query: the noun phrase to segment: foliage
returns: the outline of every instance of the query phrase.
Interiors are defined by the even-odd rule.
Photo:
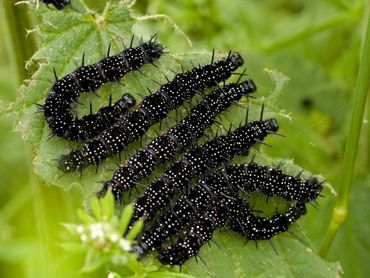
[[[80,271],[84,272],[93,273],[102,268],[113,277],[193,277],[183,273],[170,272],[166,270],[160,270],[159,263],[150,258],[141,263],[137,261],[135,255],[129,252],[142,226],[142,221],[137,222],[127,233],[127,227],[133,212],[133,206],[129,205],[123,208],[121,216],[117,216],[114,210],[114,198],[110,191],[106,197],[100,200],[93,198],[90,205],[93,216],[79,209],[78,213],[81,224],[64,224],[72,236],[73,241],[65,242],[59,244],[64,250],[85,255],[85,261]],[[328,264],[315,255],[311,249],[295,239],[288,237],[281,237],[273,241],[275,252],[267,242],[258,243],[258,249],[252,245],[246,246],[243,238],[223,232],[216,234],[215,239],[222,247],[212,246],[203,248],[200,257],[204,261],[205,265],[194,260],[183,267],[183,271],[189,272],[198,277],[230,277],[236,275],[243,277],[257,276],[268,277],[279,275],[286,277],[298,277],[307,274],[313,277],[336,277],[340,271],[339,264]],[[123,233],[126,237],[120,237]]]
[[[112,167],[118,159],[110,159],[95,175],[95,169],[87,170],[81,179],[77,176],[62,176],[55,168],[55,158],[69,150],[67,144],[61,139],[47,140],[48,130],[41,114],[37,114],[33,103],[42,103],[51,85],[53,66],[61,77],[75,68],[80,59],[75,58],[85,52],[88,62],[95,62],[105,53],[109,43],[113,44],[113,53],[122,50],[120,38],[127,42],[133,32],[148,36],[160,30],[160,41],[168,46],[171,54],[161,59],[158,71],[148,66],[143,69],[145,76],[135,73],[129,74],[125,80],[126,88],[111,83],[99,90],[100,99],[86,95],[81,98],[84,103],[93,101],[95,109],[108,102],[110,92],[115,97],[128,90],[137,95],[146,91],[146,86],[156,89],[151,79],[163,82],[162,72],[171,77],[170,69],[179,70],[180,63],[190,68],[189,58],[205,63],[210,57],[211,48],[240,50],[247,59],[248,71],[259,86],[257,99],[250,102],[252,117],[258,117],[260,104],[264,100],[268,107],[266,116],[277,116],[286,139],[272,138],[267,142],[275,147],[270,149],[263,147],[256,151],[259,160],[265,163],[279,163],[271,157],[295,158],[284,167],[293,174],[300,170],[296,163],[315,173],[322,173],[334,186],[338,183],[344,139],[347,130],[346,121],[349,114],[351,92],[355,82],[361,34],[361,21],[364,16],[364,0],[292,1],[212,1],[204,0],[171,2],[162,0],[138,1],[134,10],[127,10],[123,2],[130,4],[136,1],[110,1],[106,8],[104,1],[85,1],[96,8],[98,12],[92,11],[80,1],[72,0],[71,7],[61,13],[41,5],[37,11],[30,5],[30,13],[38,16],[34,21],[40,24],[31,34],[41,37],[41,46],[28,63],[30,77],[20,89],[18,102],[7,108],[9,100],[15,97],[10,93],[1,96],[1,113],[11,111],[17,114],[17,129],[25,140],[33,145],[32,155],[14,134],[1,134],[2,145],[0,149],[3,168],[1,174],[4,186],[1,190],[5,204],[0,211],[0,222],[2,226],[0,255],[2,276],[13,272],[21,276],[58,277],[73,276],[84,263],[85,271],[100,266],[94,273],[98,278],[112,270],[111,278],[129,269],[131,254],[119,248],[118,241],[109,243],[106,253],[92,244],[83,244],[76,232],[76,227],[83,227],[86,231],[91,224],[82,220],[82,224],[65,225],[73,231],[68,235],[61,231],[59,223],[76,223],[74,208],[80,207],[81,197],[76,187],[82,189],[83,195],[89,199],[99,188],[96,182],[110,177]],[[317,277],[339,275],[339,265],[326,263],[315,254],[329,223],[334,199],[327,189],[326,198],[319,199],[320,211],[311,209],[303,221],[304,233],[299,232],[299,237],[311,242],[304,244],[288,236],[280,236],[272,241],[278,251],[277,256],[267,242],[260,244],[258,249],[233,234],[217,233],[215,238],[223,248],[205,246],[200,253],[207,266],[192,260],[183,267],[183,271],[199,277],[211,277],[216,273],[220,276],[285,276],[292,277],[306,275]],[[369,216],[364,213],[369,207],[366,197],[368,180],[366,151],[359,153],[353,194],[350,198],[350,218],[338,236],[329,255],[329,260],[340,260],[346,276],[361,276],[368,272],[369,242],[367,235]],[[267,75],[263,70],[266,66],[289,74],[290,81],[278,99],[280,110],[276,106],[276,98],[270,96],[277,82],[283,82],[284,76],[270,71]],[[1,64],[0,86],[5,93],[14,91],[11,72]],[[140,272],[131,269],[132,273],[148,273],[154,277],[167,277],[157,275],[158,263],[149,257],[140,267]],[[110,235],[119,229],[119,217],[112,211],[102,209],[112,217],[104,221]],[[239,123],[245,111],[236,107],[223,116],[223,122]],[[183,33],[173,32],[173,28],[178,31],[182,29],[192,40],[195,49],[208,49],[208,52],[177,53],[181,50],[188,52],[189,44]],[[72,190],[66,192],[39,183],[33,174],[33,170],[45,183]],[[55,242],[68,249],[84,251],[73,255],[56,247]],[[92,210],[95,215],[102,208],[93,200]],[[122,261],[111,261],[116,256],[130,261],[116,268]],[[89,109],[87,105],[76,107],[80,115]],[[9,130],[10,117],[1,126],[1,130]],[[79,214],[96,224],[103,221]],[[144,19],[158,19],[159,23],[145,23]],[[170,14],[174,21],[164,16],[158,17],[152,14]],[[167,272],[168,277],[176,277],[179,273]],[[368,133],[362,139],[363,146],[368,140]],[[156,126],[150,131],[153,135],[160,127]],[[18,149],[13,155],[9,155],[10,149]],[[81,277],[94,275],[80,272]],[[33,160],[33,167],[25,162]],[[90,254],[81,262],[86,252]],[[21,46],[27,48],[27,40]],[[271,73],[275,82],[270,82]]]
[[[86,63],[98,60],[101,54],[105,52],[109,44],[112,43],[112,51],[122,49],[119,38],[126,42],[130,40],[132,35],[130,31],[135,21],[134,18],[123,4],[108,4],[102,15],[75,11],[63,13],[40,8],[40,15],[41,23],[39,29],[40,35],[43,39],[43,46],[36,52],[28,63],[38,63],[39,67],[27,84],[20,87],[20,100],[13,106],[13,111],[18,113],[19,117],[16,129],[21,132],[23,139],[34,145],[34,162],[35,172],[44,182],[67,189],[73,186],[81,187],[84,196],[89,198],[95,194],[101,185],[96,182],[108,179],[113,174],[109,169],[114,169],[118,159],[114,158],[103,164],[97,172],[94,166],[83,172],[82,178],[78,172],[72,175],[65,175],[57,169],[55,159],[69,151],[71,146],[78,146],[78,144],[70,143],[66,144],[65,140],[60,138],[49,139],[50,132],[41,113],[37,113],[37,108],[34,104],[43,102],[50,89],[50,81],[53,77],[53,67],[61,77],[77,67],[75,57],[79,51],[85,53]],[[125,78],[125,88],[113,83],[105,85],[98,91],[100,97],[97,101],[96,96],[87,94],[82,95],[81,102],[93,101],[96,108],[107,103],[110,95],[114,98],[119,98],[123,91],[130,92],[140,100],[142,94],[146,94],[147,88],[153,91],[157,89],[158,85],[151,81],[165,82],[163,75],[170,77],[174,75],[170,70],[180,69],[180,64],[186,68],[191,67],[190,60],[196,60],[199,64],[210,60],[210,53],[200,53],[178,54],[174,53],[161,58],[158,68],[149,65],[144,67],[141,73],[135,72],[128,74]],[[287,78],[271,70],[271,75],[277,84],[277,90],[266,97],[251,103],[250,108],[251,118],[257,118],[262,101],[266,102],[265,118],[273,115],[281,117],[287,117],[286,113],[278,111],[275,103]],[[244,120],[244,109],[232,108],[230,113],[225,113],[224,125],[231,123],[236,125]],[[88,105],[82,105],[82,107],[77,107],[80,113],[87,113]],[[150,130],[148,134],[155,134],[158,130],[158,125]],[[136,149],[132,148],[123,153],[126,157]],[[218,57],[224,56],[224,53],[218,53]]]
[[[159,266],[148,260],[143,264],[138,261],[136,255],[130,252],[135,239],[142,229],[143,222],[140,220],[134,224],[132,228],[128,231],[128,226],[133,213],[133,206],[129,205],[123,208],[120,218],[116,215],[113,193],[109,192],[103,199],[92,198],[91,203],[92,216],[81,209],[77,213],[82,224],[64,224],[65,228],[69,231],[74,241],[60,243],[60,246],[66,251],[85,255],[85,261],[80,271],[86,273],[93,273],[103,268],[107,270],[108,278],[131,277],[192,277],[188,275],[171,273],[167,270],[159,270]]]

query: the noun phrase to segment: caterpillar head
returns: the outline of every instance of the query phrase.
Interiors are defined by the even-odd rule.
[[[311,201],[316,199],[319,196],[323,189],[322,185],[323,181],[320,182],[317,177],[311,177],[310,179],[306,181],[306,186],[305,186],[309,192],[308,196],[307,197],[307,201]]]
[[[104,197],[108,190],[111,190],[116,202],[118,203],[122,203],[123,201],[123,192],[118,185],[114,180],[111,180],[104,182],[103,187],[97,194],[97,195],[99,198]]]
[[[277,132],[279,128],[279,126],[276,119],[274,118],[272,118],[265,121],[265,122],[267,126],[266,130],[270,132]]]
[[[158,59],[163,53],[163,51],[164,47],[160,44],[156,42],[152,41],[150,41],[148,42],[143,44],[143,47],[147,56],[145,59],[148,63],[151,63]]]
[[[232,53],[229,57],[228,60],[230,60],[233,65],[237,68],[241,66],[244,62],[243,58],[242,57],[238,52],[236,52]]]
[[[128,108],[133,107],[136,103],[136,99],[130,94],[127,93],[123,95],[121,99],[117,101],[117,104],[122,108]]]
[[[298,219],[301,215],[305,215],[307,212],[306,206],[304,202],[300,202],[298,203],[297,203],[294,209],[295,209],[295,213],[299,216],[297,217]]]
[[[253,80],[251,79],[247,79],[239,84],[239,85],[241,89],[241,94],[245,96],[249,95],[249,94],[254,92],[258,89],[257,88]]]
[[[67,155],[62,155],[59,160],[58,163],[58,169],[59,169],[65,173],[74,172],[82,168],[83,164],[83,160],[81,156],[81,152],[78,150],[73,150]]]
[[[136,253],[138,256],[140,258],[147,254],[149,250],[148,249],[146,244],[142,242],[137,244],[132,247],[131,252]]]

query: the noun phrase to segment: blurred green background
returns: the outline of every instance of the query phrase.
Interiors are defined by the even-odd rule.
[[[318,0],[308,1],[298,0],[260,1],[236,0],[193,0],[189,1],[139,0],[135,7],[136,14],[168,14],[193,41],[193,49],[165,23],[159,22],[143,23],[137,26],[137,33],[159,33],[161,42],[168,46],[170,52],[182,52],[217,49],[240,51],[245,58],[248,72],[260,87],[259,96],[266,94],[272,83],[263,68],[276,69],[291,78],[278,104],[280,108],[290,113],[292,120],[284,119],[280,121],[282,134],[288,135],[286,139],[274,138],[268,141],[274,146],[269,151],[270,156],[290,159],[310,172],[323,175],[334,188],[338,186],[353,93],[359,61],[359,56],[368,0]],[[3,111],[17,98],[16,90],[19,85],[10,37],[25,37],[26,30],[21,34],[9,34],[7,17],[23,7],[11,8],[7,1],[1,5],[0,54],[0,106],[1,111],[0,132],[0,277],[40,277],[47,267],[46,262],[53,263],[52,268],[57,269],[67,277],[72,277],[81,262],[61,253],[56,244],[65,236],[59,223],[76,221],[75,209],[81,206],[80,193],[76,190],[66,192],[40,183],[32,171],[32,148],[22,141],[18,133],[13,132],[14,116]],[[353,190],[351,194],[350,215],[335,240],[327,258],[330,261],[340,261],[345,277],[366,277],[370,272],[370,212],[370,129],[367,121],[370,113],[369,107],[366,113],[357,162]],[[331,211],[336,198],[326,189],[318,210],[311,208],[309,214],[301,221],[308,238],[318,250],[331,218]],[[106,1],[86,1],[97,9],[101,9]],[[23,22],[28,29],[33,29],[37,22]],[[21,42],[30,43],[37,38],[31,35]],[[24,53],[24,62],[30,57],[28,53]],[[68,269],[61,267],[67,265]]]

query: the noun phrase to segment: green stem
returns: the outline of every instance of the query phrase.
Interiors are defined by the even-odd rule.
[[[366,106],[366,101],[370,83],[370,17],[367,17],[366,35],[365,35],[358,74],[354,95],[354,99],[349,132],[347,138],[346,147],[344,155],[344,162],[342,168],[341,182],[338,191],[338,196],[336,204],[333,211],[332,219],[320,251],[320,255],[325,258],[342,223],[347,219],[348,211],[349,198],[353,180],[355,162],[357,154],[360,135],[363,122],[364,111]]]
[[[365,166],[367,170],[368,169],[370,168],[370,124],[368,121],[367,126],[367,138],[366,136],[367,142],[367,153],[366,162]],[[370,121],[370,94],[368,94],[367,109],[367,120]]]
[[[25,68],[25,63],[33,54],[37,49],[37,45],[36,38],[32,35],[26,37],[27,33],[26,29],[31,29],[32,23],[32,18],[25,5],[19,5],[15,6],[13,1],[0,1],[2,6],[2,15],[5,19],[7,32],[6,33],[7,39],[3,39],[3,41],[7,42],[8,55],[13,66],[15,68],[17,75],[17,85],[20,85],[27,76],[27,71]]]

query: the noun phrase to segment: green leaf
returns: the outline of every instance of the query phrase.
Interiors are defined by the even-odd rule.
[[[139,219],[140,220],[136,221],[132,228],[130,230],[126,237],[129,240],[134,240],[141,231],[143,227],[144,223],[143,220]]]
[[[19,113],[17,129],[25,140],[33,144],[35,152],[34,163],[36,173],[47,183],[69,188],[73,186],[83,186],[89,196],[94,195],[98,188],[96,182],[103,179],[102,174],[98,175],[85,173],[80,181],[78,175],[65,175],[61,178],[62,173],[56,168],[57,164],[53,159],[57,158],[62,154],[67,153],[70,143],[60,138],[48,139],[49,129],[46,124],[42,113],[37,113],[35,103],[43,103],[52,85],[49,80],[54,80],[53,73],[54,67],[59,77],[63,76],[76,69],[76,65],[81,63],[81,57],[84,52],[87,64],[99,61],[112,43],[111,53],[116,53],[122,50],[120,38],[127,43],[131,38],[131,30],[133,22],[128,11],[122,3],[115,3],[108,6],[102,15],[92,11],[81,13],[71,10],[61,12],[40,6],[38,15],[41,22],[38,31],[42,39],[42,48],[34,54],[29,64],[37,63],[39,68],[28,82],[19,89],[20,96],[18,101],[13,107],[13,111]],[[124,92],[119,84],[108,84],[99,90],[100,100],[88,93],[82,95],[81,102],[87,103],[91,100],[95,109],[107,105],[110,93],[117,100]],[[80,115],[87,113],[87,105],[77,108]],[[144,67],[142,72],[147,72],[148,67]],[[131,78],[138,78],[132,74]]]
[[[139,275],[145,273],[145,269],[144,267],[137,259],[134,255],[129,255],[128,260],[129,258],[129,261],[127,265],[128,270],[129,269],[137,275]]]
[[[108,191],[105,197],[101,199],[101,203],[104,221],[110,221],[114,215],[115,202],[114,197],[111,191]]]
[[[101,221],[103,220],[103,216],[102,207],[101,201],[95,197],[91,201],[91,208],[96,219],[96,220]]]
[[[274,83],[275,87],[273,91],[268,97],[268,98],[270,101],[271,102],[276,102],[277,100],[283,92],[283,90],[287,83],[290,79],[285,75],[279,72],[275,69],[265,69],[265,73],[266,71],[270,76]]]
[[[125,206],[122,212],[120,220],[119,232],[121,235],[125,234],[127,228],[129,224],[134,211],[134,208],[132,204]]]
[[[91,224],[95,222],[95,219],[92,217],[87,213],[83,210],[82,209],[78,209],[77,211],[77,215],[80,220],[86,224]]]
[[[106,256],[104,256],[97,252],[92,248],[90,248],[86,256],[85,262],[83,266],[80,270],[80,272],[86,272],[84,273],[93,272],[97,270],[110,260],[110,258]]]
[[[42,40],[42,47],[32,57],[28,64],[35,64],[39,66],[37,70],[27,82],[18,89],[19,97],[17,102],[12,105],[12,111],[18,114],[16,128],[25,140],[33,145],[34,153],[33,163],[35,172],[44,182],[67,189],[74,187],[81,188],[85,198],[90,199],[101,189],[101,185],[96,182],[109,179],[113,173],[110,169],[115,169],[119,157],[113,157],[104,162],[97,172],[94,167],[88,167],[83,173],[81,177],[79,173],[71,174],[63,174],[57,167],[57,158],[69,152],[71,147],[78,147],[82,144],[67,141],[62,138],[49,138],[50,132],[42,113],[38,113],[35,103],[43,104],[54,80],[53,67],[60,78],[76,69],[81,63],[81,56],[85,53],[85,64],[93,63],[100,60],[105,54],[110,44],[112,54],[122,51],[121,38],[127,45],[130,41],[132,36],[131,30],[136,22],[129,11],[121,1],[110,2],[102,15],[90,10],[83,14],[80,9],[69,9],[63,12],[45,8],[43,4],[38,11],[38,15],[41,22],[37,30]],[[97,92],[99,98],[90,93],[82,93],[79,102],[86,104],[92,101],[94,110],[108,104],[111,94],[115,102],[123,93],[130,92],[140,101],[140,95],[148,94],[147,88],[153,91],[157,90],[159,86],[152,81],[154,80],[160,83],[165,83],[165,74],[169,79],[175,74],[170,70],[181,71],[180,64],[184,65],[185,69],[191,68],[190,58],[196,60],[201,64],[210,61],[211,53],[207,52],[176,55],[165,55],[159,60],[158,67],[146,65],[141,68],[142,73],[134,72],[127,74],[122,80],[127,86],[123,87],[117,83],[104,84]],[[79,116],[89,113],[89,105],[77,105],[75,108]],[[126,156],[133,152],[135,144],[125,152]],[[216,58],[220,57],[226,53],[217,53]],[[139,43],[137,38],[134,45]]]
[[[278,252],[277,255],[267,241],[258,242],[258,248],[252,243],[246,244],[246,240],[234,233],[230,235],[226,233],[216,233],[214,238],[221,246],[221,250],[213,244],[211,247],[205,245],[201,250],[200,255],[207,265],[206,266],[201,262],[197,262],[193,259],[184,265],[189,270],[191,274],[197,277],[216,277],[220,278],[227,277],[337,277],[340,273],[340,268],[338,264],[330,264],[323,261],[314,251],[297,240],[280,235],[273,239],[272,243]]]

